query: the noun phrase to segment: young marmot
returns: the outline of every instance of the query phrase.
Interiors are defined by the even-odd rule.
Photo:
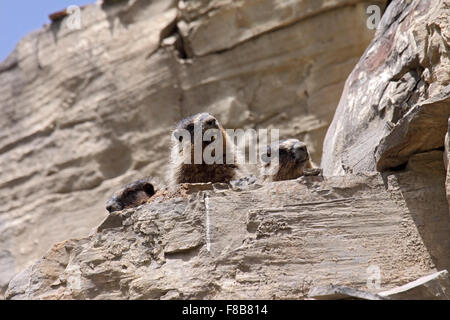
[[[208,113],[199,113],[181,120],[177,125],[173,133],[173,143],[171,153],[171,161],[168,174],[169,175],[171,184],[192,183],[228,183],[237,177],[240,169],[236,162],[234,151],[234,144],[216,118]],[[221,145],[222,153],[216,155],[214,149],[210,155],[220,161],[213,163],[206,163],[203,154],[205,149],[213,143]],[[208,131],[213,134],[208,141],[205,141],[204,134]],[[197,159],[194,154],[196,149],[198,154]],[[227,159],[232,159],[231,163],[227,163]]]
[[[138,206],[144,203],[151,197],[155,194],[155,189],[150,179],[144,178],[126,185],[119,190],[114,193],[112,197],[108,200],[106,204],[106,208],[110,213],[121,210]]]
[[[261,178],[267,181],[278,181],[295,179],[304,175],[319,175],[322,170],[315,168],[310,159],[310,156],[305,143],[295,139],[288,139],[286,140],[282,140],[267,147],[267,157],[263,154],[261,158],[260,173]],[[278,161],[273,161],[277,159],[269,159],[278,152]]]

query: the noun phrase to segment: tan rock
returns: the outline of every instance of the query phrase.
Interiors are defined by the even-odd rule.
[[[413,154],[420,153],[442,148],[445,134],[447,130],[447,120],[450,115],[450,75],[448,71],[450,67],[449,37],[450,29],[448,18],[450,11],[449,2],[436,0],[426,1],[415,0],[411,1],[392,1],[381,21],[373,41],[347,80],[338,108],[325,140],[322,164],[325,175],[338,175],[351,172],[384,171],[405,165]]]
[[[339,8],[356,6],[358,10],[364,10],[367,5],[377,4],[383,7],[384,1],[332,0],[326,0],[319,3],[315,0],[307,0],[299,1],[293,0],[251,1],[243,0],[215,0],[211,1],[197,0],[182,0],[179,5],[182,18],[178,25],[184,39],[188,53],[193,56],[201,56],[230,49],[243,42],[277,29],[287,27],[317,14],[322,14]],[[357,23],[365,23],[367,17],[364,15],[354,17],[362,20]],[[334,27],[339,27],[338,23],[349,23],[340,20],[333,23]],[[368,28],[361,28],[361,33],[368,32]],[[318,30],[313,31],[315,36],[319,35]],[[223,34],[226,29],[226,35]]]
[[[410,172],[392,174],[383,181],[379,174],[338,177],[304,177],[296,180],[255,185],[246,190],[229,190],[207,186],[205,190],[182,197],[167,199],[158,198],[139,208],[116,212],[108,217],[97,232],[86,238],[57,244],[41,259],[31,267],[17,275],[10,283],[5,296],[9,299],[290,299],[306,298],[311,287],[338,285],[375,293],[397,287],[449,266],[449,216],[445,193],[434,177]],[[373,269],[379,270],[379,278],[374,278]]]
[[[378,293],[380,296],[398,300],[450,300],[450,278],[447,270],[442,270],[442,271],[422,277],[412,282],[390,290]]]
[[[227,127],[280,127],[282,137],[298,138],[308,143],[313,160],[320,161],[322,141],[340,95],[345,79],[372,38],[372,32],[365,27],[366,19],[365,7],[374,1],[287,1],[191,1],[181,2],[163,0],[137,1],[105,1],[81,8],[81,30],[69,30],[65,17],[25,37],[10,56],[0,66],[0,161],[2,169],[0,173],[0,252],[8,252],[0,256],[0,293],[12,274],[18,272],[40,257],[55,243],[69,238],[86,236],[105,216],[104,203],[121,185],[150,174],[164,180],[170,129],[180,119],[195,112],[206,111],[214,113]],[[224,25],[230,26],[225,33],[219,29]]]
[[[385,299],[394,300],[450,300],[450,280],[447,269],[442,271],[425,276],[399,287],[395,288],[375,294],[365,291],[357,290],[348,287],[332,285],[328,286],[316,287],[311,288],[308,295],[311,298],[317,300],[375,300],[381,300]]]
[[[311,299],[318,300],[383,300],[383,297],[365,291],[357,290],[348,287],[329,285],[330,286],[314,287],[309,291],[308,295]]]

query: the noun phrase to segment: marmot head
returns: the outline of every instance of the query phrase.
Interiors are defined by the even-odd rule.
[[[203,154],[204,149],[218,138],[223,138],[223,146],[225,146],[226,134],[223,128],[215,117],[208,113],[199,113],[186,118],[180,121],[173,132],[173,136],[175,143],[175,147],[177,155],[181,154],[186,147],[192,151],[190,153],[192,161],[194,161],[194,150],[196,145],[201,146],[201,154]]]
[[[263,154],[261,158],[261,168],[260,172],[267,180],[276,181],[295,179],[303,175],[304,173],[304,169],[312,167],[310,160],[310,156],[305,143],[296,139],[287,139],[274,143],[267,147],[267,157]]]
[[[149,198],[155,194],[155,189],[153,185],[149,179],[142,179],[126,185],[116,192],[113,195],[106,203],[106,208],[110,213],[121,210],[138,206],[146,202]]]
[[[226,132],[214,116],[208,113],[200,113],[184,119],[178,123],[177,127],[173,132],[172,138],[173,144],[171,152],[171,164],[169,168],[168,176],[172,185],[183,183],[227,183],[236,177],[237,173],[238,167],[235,161],[233,146],[232,142],[228,145],[229,138]],[[232,163],[228,163],[230,159]]]

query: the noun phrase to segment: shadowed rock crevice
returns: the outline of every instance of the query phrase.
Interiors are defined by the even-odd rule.
[[[397,173],[390,177],[392,185],[388,186],[391,188],[398,188],[404,198],[407,207],[423,242],[429,253],[435,267],[438,270],[450,269],[450,247],[449,230],[450,218],[445,191],[445,175],[433,176],[428,172],[421,172],[417,173],[411,172],[406,172],[402,173]],[[410,244],[413,248],[417,243],[417,239],[411,239]],[[417,190],[418,188],[424,190],[418,194]]]

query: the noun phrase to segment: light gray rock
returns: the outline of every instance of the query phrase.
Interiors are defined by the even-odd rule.
[[[186,116],[201,111],[211,112],[228,128],[281,128],[281,138],[289,137],[298,138],[306,142],[313,159],[317,162],[321,159],[323,137],[330,122],[346,78],[373,37],[373,32],[366,28],[366,6],[374,1],[265,0],[261,1],[203,1],[135,0],[131,1],[105,1],[81,8],[81,30],[72,30],[67,27],[67,17],[26,36],[7,59],[0,64],[0,202],[0,251],[10,251],[14,273],[22,270],[44,254],[55,242],[87,236],[105,217],[104,202],[122,185],[146,176],[158,177],[164,182],[169,149],[170,130],[177,121]],[[7,270],[0,278],[10,277],[12,268]]]
[[[447,270],[443,270],[420,278],[405,285],[375,294],[365,291],[358,290],[347,287],[335,285],[318,287],[314,287],[309,291],[308,296],[313,299],[318,300],[339,300],[352,299],[375,300],[391,299],[396,300],[450,300],[450,279]]]
[[[313,299],[318,300],[344,300],[348,299],[355,300],[353,299],[366,300],[383,300],[384,298],[376,294],[373,294],[365,291],[357,290],[348,287],[332,285],[333,286],[314,287],[309,291],[308,296]]]
[[[402,285],[449,266],[449,221],[448,206],[444,189],[435,177],[409,171],[390,175],[384,179],[378,174],[337,177],[303,177],[296,180],[255,185],[247,190],[226,189],[221,185],[185,185],[170,192],[162,192],[149,203],[137,208],[113,212],[90,237],[58,243],[41,259],[30,268],[18,274],[10,283],[5,297],[9,299],[295,299],[307,298],[311,288],[332,285],[338,285],[373,294]],[[370,288],[373,267],[379,270],[379,288]]]
[[[411,1],[392,1],[383,17],[374,39],[347,80],[340,102],[325,139],[322,166],[326,175],[339,175],[353,172],[376,171],[384,171],[405,165],[412,155],[442,148],[450,114],[450,75],[448,71],[450,67],[450,25],[448,19],[450,12],[449,0],[433,0],[427,1],[415,0]]]
[[[380,292],[379,295],[383,297],[389,297],[390,299],[401,300],[450,300],[450,279],[447,270],[442,270],[442,271],[422,277],[412,282],[396,288],[386,291]]]
[[[4,293],[8,285],[8,284],[11,279],[17,272],[15,261],[12,255],[9,251],[5,250],[0,250],[0,299],[2,299],[2,293]]]

